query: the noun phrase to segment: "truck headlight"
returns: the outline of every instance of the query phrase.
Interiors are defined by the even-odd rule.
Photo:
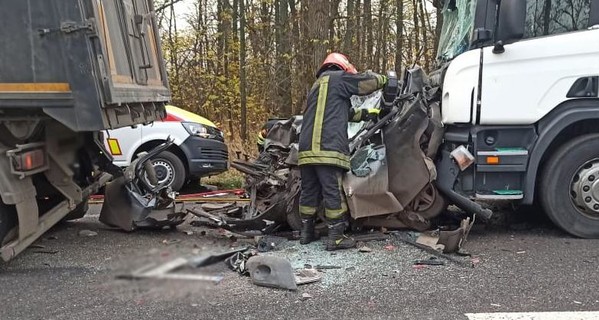
[[[198,123],[188,122],[182,122],[182,124],[191,136],[192,135],[198,136],[204,138],[211,138],[211,136],[209,133],[207,128],[203,125]]]

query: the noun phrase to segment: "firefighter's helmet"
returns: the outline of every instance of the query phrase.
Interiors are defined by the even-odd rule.
[[[356,74],[357,72],[356,68],[351,64],[348,58],[344,55],[340,53],[330,53],[326,58],[316,73],[316,77],[319,77],[324,71],[329,70],[333,68],[337,68],[344,71],[352,74]]]

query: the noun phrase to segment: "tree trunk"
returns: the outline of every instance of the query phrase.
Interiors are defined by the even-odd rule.
[[[374,50],[373,45],[373,40],[374,36],[373,31],[372,13],[371,6],[371,0],[364,0],[364,26],[366,39],[365,56],[366,68],[372,68],[373,62],[373,56],[372,54]]]
[[[397,32],[396,36],[395,57],[395,70],[400,78],[401,77],[402,63],[403,41],[403,21],[404,17],[403,0],[396,0],[396,32]]]
[[[347,0],[347,13],[346,28],[344,37],[343,42],[342,49],[344,53],[351,56],[354,53],[353,48],[353,36],[355,27],[355,23],[356,17],[354,12],[355,8],[355,4],[354,0]]]
[[[435,34],[434,49],[433,48],[434,55],[433,55],[436,59],[438,52],[439,40],[441,36],[443,23],[444,19],[442,14],[443,6],[439,0],[435,0],[436,6],[435,4],[436,10],[436,17]]]
[[[544,16],[543,35],[548,35],[550,31],[549,28],[551,17],[551,12],[552,0],[545,0],[543,12]]]
[[[328,47],[331,51],[335,51],[337,50],[337,46],[335,38],[335,20],[337,17],[339,13],[339,5],[341,1],[342,0],[331,0],[330,3],[329,12],[328,17],[329,15],[329,36]]]
[[[429,64],[430,60],[428,54],[428,31],[425,16],[428,15],[428,14],[425,7],[423,7],[423,1],[425,0],[419,0],[420,22],[422,33],[422,51],[421,49],[422,54],[420,55],[424,56],[424,66],[425,70],[429,70]]]
[[[246,52],[245,29],[246,25],[245,0],[239,0],[239,15],[240,25],[239,29],[240,33],[239,37],[240,41],[239,69],[240,87],[241,120],[241,137],[244,142],[247,140],[247,97],[246,88],[247,84],[246,73]]]
[[[420,53],[420,41],[419,37],[420,33],[420,29],[418,15],[418,7],[416,1],[418,0],[412,0],[413,18],[414,28],[413,32],[414,36],[414,40],[413,47],[415,55],[412,58],[414,63],[417,63]]]
[[[288,0],[278,0],[275,2],[276,10],[275,14],[276,28],[276,55],[277,65],[275,77],[272,82],[277,84],[277,100],[278,114],[283,117],[290,117],[292,114],[292,101],[291,65],[291,49],[290,45]]]

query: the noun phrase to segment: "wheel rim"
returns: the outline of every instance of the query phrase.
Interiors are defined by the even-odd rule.
[[[175,174],[173,166],[170,162],[161,159],[152,161],[153,166],[156,173],[156,177],[159,185],[162,184],[171,185],[175,177]],[[147,175],[146,178],[147,181]]]
[[[424,190],[413,200],[412,211],[418,213],[427,210],[431,208],[435,202],[438,195],[436,189],[430,184],[424,188]]]
[[[572,202],[582,214],[594,219],[599,219],[599,159],[592,159],[579,167],[572,179],[570,186],[571,186],[571,190],[570,194]]]

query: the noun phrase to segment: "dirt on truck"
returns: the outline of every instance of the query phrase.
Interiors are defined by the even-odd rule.
[[[115,176],[122,175],[122,171],[112,165],[110,155],[104,148],[100,130],[150,123],[165,116],[165,106],[170,96],[152,0],[103,1],[99,0],[40,0],[22,1],[0,0],[0,57],[0,177],[0,238],[2,258],[7,261],[23,250],[51,227],[62,220],[79,218],[86,212],[88,198]]]

